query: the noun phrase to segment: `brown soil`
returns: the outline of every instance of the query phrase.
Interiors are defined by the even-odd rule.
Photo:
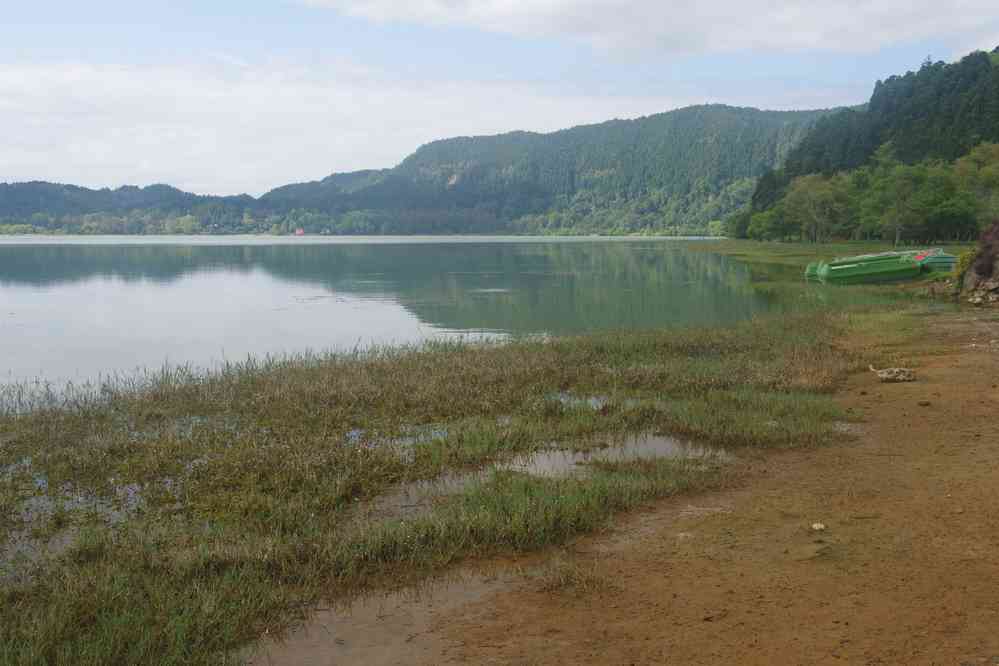
[[[828,448],[768,455],[749,460],[736,489],[664,502],[618,521],[609,533],[578,539],[569,551],[570,563],[598,576],[605,584],[552,592],[524,575],[489,581],[480,576],[419,600],[392,597],[360,606],[351,616],[322,617],[283,645],[270,645],[258,663],[295,664],[848,664],[999,664],[999,320],[967,314],[934,318],[929,339],[899,351],[917,364],[918,382],[882,386],[870,372],[852,377],[839,400],[860,417],[856,439]],[[824,523],[825,531],[812,530],[813,523]]]

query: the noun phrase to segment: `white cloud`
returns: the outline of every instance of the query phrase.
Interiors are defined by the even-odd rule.
[[[455,0],[301,0],[310,5],[337,9],[348,15],[384,21],[398,21],[437,25],[457,25],[516,35],[536,37],[565,36],[609,48],[649,47],[676,52],[728,52],[746,49],[781,51],[815,49],[848,52],[865,52],[901,42],[932,38],[960,38],[999,22],[999,7],[994,0],[954,0],[943,4],[935,0],[735,0]]]
[[[254,67],[222,66],[51,64],[0,64],[0,182],[37,179],[97,186],[165,182],[200,193],[259,193],[288,182],[317,179],[333,171],[392,166],[421,144],[442,137],[529,129],[545,131],[581,123],[652,113],[703,100],[659,97],[578,96],[509,83],[429,82],[397,80],[348,61],[301,67],[285,62]]]

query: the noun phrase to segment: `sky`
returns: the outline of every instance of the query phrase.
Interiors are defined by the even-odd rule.
[[[823,108],[867,101],[876,80],[919,67],[924,59],[952,61],[974,50],[999,47],[999,4],[994,0],[786,0],[289,0],[34,0],[26,2],[7,1],[0,15],[0,182],[44,180],[96,187],[166,183],[197,193],[258,195],[283,184],[319,179],[331,173],[393,166],[424,143],[441,138],[522,130],[547,131],[616,118],[633,118],[694,104],[718,103],[776,109]]]

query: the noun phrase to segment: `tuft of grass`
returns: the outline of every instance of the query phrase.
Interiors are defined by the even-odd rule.
[[[614,589],[613,581],[597,561],[583,562],[568,559],[562,556],[556,556],[544,565],[536,575],[538,589],[542,592],[552,594],[571,594],[580,596],[605,593]]]

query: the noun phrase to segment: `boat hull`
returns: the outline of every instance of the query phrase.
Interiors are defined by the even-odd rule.
[[[850,263],[841,262],[836,264],[828,264],[820,265],[817,272],[819,279],[823,282],[833,284],[855,284],[888,282],[912,279],[918,276],[922,270],[920,265],[907,257],[899,257],[892,260],[884,260]]]
[[[939,249],[921,250],[897,251],[837,258],[827,262],[814,262],[808,265],[805,272],[806,280],[835,284],[852,284],[890,282],[916,278],[925,273],[944,273],[953,271],[958,258]]]

